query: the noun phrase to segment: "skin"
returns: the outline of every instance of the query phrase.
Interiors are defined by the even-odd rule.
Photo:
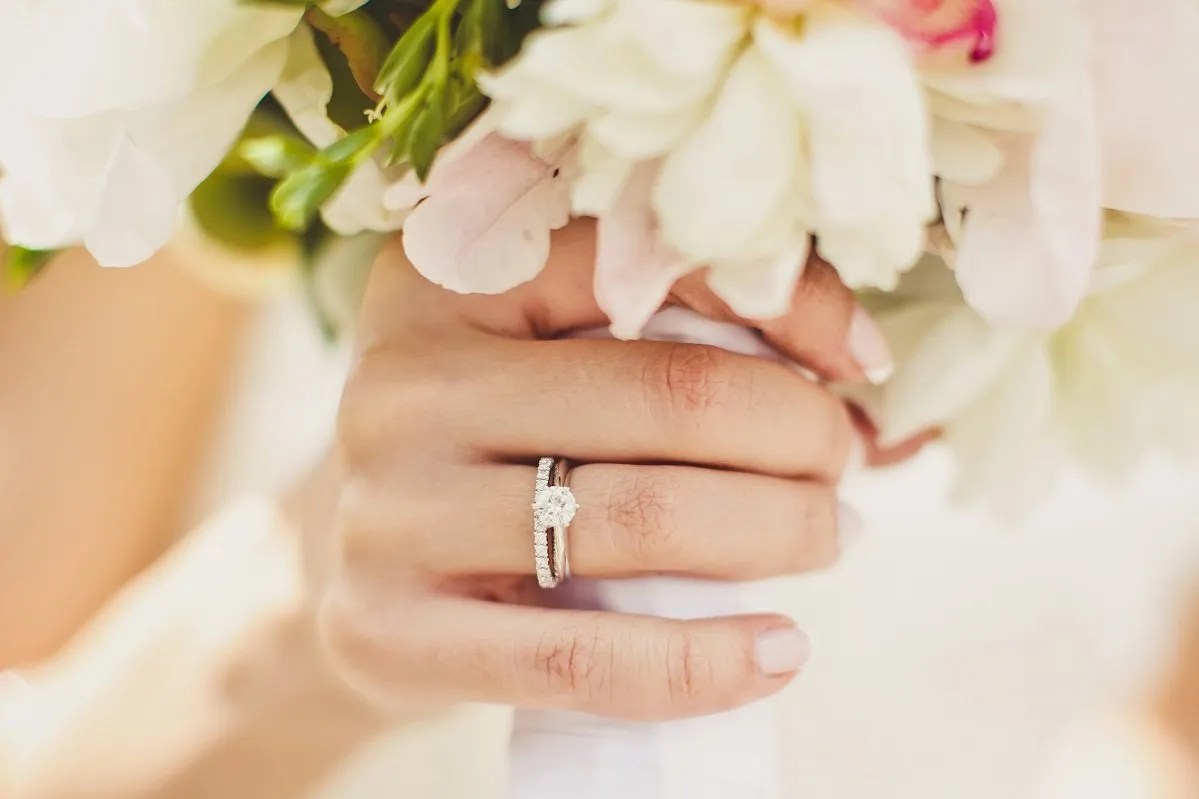
[[[1177,740],[1188,761],[1177,779],[1180,785],[1189,785],[1192,792],[1195,787],[1195,781],[1199,779],[1199,582],[1192,590],[1184,618],[1179,626],[1178,648],[1173,666],[1160,685],[1155,704],[1158,717],[1163,727]],[[1191,794],[1180,789],[1176,795],[1181,796]]]
[[[776,692],[795,676],[795,670],[765,669],[754,648],[762,633],[793,628],[788,618],[769,615],[682,621],[550,608],[532,580],[529,507],[536,458],[551,452],[576,462],[570,482],[581,507],[570,530],[573,574],[617,578],[663,573],[746,580],[827,567],[839,555],[837,485],[855,436],[848,411],[831,393],[784,365],[691,344],[554,340],[567,331],[604,324],[590,291],[592,228],[576,223],[557,236],[550,265],[538,279],[501,297],[456,296],[422,280],[393,245],[373,271],[362,315],[359,358],[344,392],[334,476],[326,485],[333,520],[309,535],[333,559],[324,565],[319,632],[332,660],[350,683],[379,701],[414,695],[566,709],[630,719],[674,718],[729,709]],[[864,376],[848,348],[849,329],[855,306],[850,293],[819,263],[809,269],[786,318],[755,325],[774,346],[827,377],[850,380]],[[694,279],[681,283],[671,300],[716,318],[733,315]],[[754,530],[754,548],[738,546],[739,530]]]
[[[559,451],[580,459],[573,486],[585,507],[571,529],[574,572],[612,577],[664,571],[719,577],[748,577],[820,568],[839,552],[833,487],[850,450],[848,416],[825,392],[784,367],[678,345],[540,341],[604,319],[590,299],[591,228],[578,224],[561,233],[544,278],[503,298],[463,298],[420,281],[394,247],[378,264],[363,316],[359,363],[346,391],[335,455],[281,502],[286,522],[266,534],[267,548],[242,531],[239,547],[202,545],[211,532],[199,529],[122,590],[61,655],[24,675],[35,695],[72,712],[18,775],[28,797],[284,797],[302,794],[382,726],[461,698],[587,709],[609,715],[661,719],[732,706],[781,688],[794,674],[762,675],[752,660],[755,633],[792,625],[776,616],[680,623],[543,609],[530,575],[528,506],[534,456]],[[63,307],[64,296],[103,298],[87,308],[107,316],[68,341],[96,343],[97,329],[121,341],[120,358],[104,349],[93,359],[107,370],[95,382],[128,379],[133,395],[152,397],[179,435],[158,443],[172,459],[133,458],[126,477],[154,507],[167,506],[153,524],[107,523],[112,558],[155,549],[174,512],[180,476],[195,456],[188,446],[216,406],[221,382],[209,365],[226,361],[241,318],[186,279],[179,291],[211,312],[171,321],[140,307],[131,288],[100,295],[97,280],[175,281],[167,263],[126,271],[99,270],[79,256],[69,285],[55,284],[37,307]],[[825,264],[811,263],[788,316],[765,323],[739,319],[694,277],[679,283],[671,300],[712,317],[756,326],[775,347],[829,379],[860,380],[865,375],[845,344],[855,303]],[[96,431],[126,429],[139,406],[95,401],[78,422],[76,448],[55,463],[113,463],[115,448],[90,449]],[[262,577],[281,567],[276,552],[294,548],[305,564],[309,591],[282,605]],[[58,362],[49,313],[28,313],[7,340],[37,339],[44,369]],[[190,353],[150,369],[159,330],[173,330],[168,351]],[[105,570],[79,603],[88,614],[112,588]],[[487,505],[457,507],[445,486],[470,485]],[[748,557],[728,545],[751,523],[762,545]],[[752,496],[765,511],[748,522],[733,519],[729,507]],[[45,548],[36,562],[44,576],[71,565]],[[29,473],[30,483],[69,494],[48,469]],[[346,687],[345,680],[388,705],[384,719]],[[232,592],[238,607],[229,608],[231,574],[258,575]],[[543,350],[567,365],[561,379],[545,368]],[[145,503],[126,501],[113,507],[141,520]],[[196,390],[183,395],[171,389],[182,379]]]
[[[0,532],[0,668],[29,665],[54,653],[110,594],[167,547],[181,524],[180,511],[219,402],[246,311],[242,304],[203,287],[167,252],[137,270],[101,269],[81,250],[60,257],[38,280],[20,292],[0,291]]]

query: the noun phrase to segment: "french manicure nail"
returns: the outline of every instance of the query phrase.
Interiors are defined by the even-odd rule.
[[[865,525],[859,513],[851,507],[843,503],[838,503],[838,540],[843,549],[856,545],[865,536]]]
[[[776,676],[790,673],[798,670],[809,660],[811,652],[811,641],[800,629],[792,627],[769,630],[758,635],[755,654],[760,672],[767,676]]]
[[[880,328],[865,310],[859,306],[854,311],[849,329],[848,344],[850,354],[863,371],[870,382],[877,385],[886,381],[894,370],[894,360],[889,346]]]

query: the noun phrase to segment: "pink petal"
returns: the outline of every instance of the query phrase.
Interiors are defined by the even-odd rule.
[[[947,185],[942,188],[948,205],[967,208],[956,260],[957,277],[967,302],[990,321],[1037,327],[1054,327],[1068,320],[1087,291],[1098,252],[1102,220],[1098,146],[1089,93],[1081,87],[1075,95],[1051,111],[1051,118],[1038,136],[1013,138],[1006,142],[1005,166],[992,182],[976,187]]]
[[[1087,13],[1094,23],[1098,42],[1095,65],[1106,174],[1104,200],[1108,207],[1147,215],[1199,218],[1199,106],[1194,97],[1199,79],[1199,5],[1192,0],[1089,0]]]
[[[610,209],[599,218],[595,278],[595,296],[600,307],[609,317],[613,336],[624,339],[638,338],[646,322],[662,305],[675,281],[693,268],[690,263],[661,240],[651,206],[651,196],[658,169],[656,164],[642,164],[632,174]]]
[[[528,146],[491,134],[481,140],[473,149],[447,164],[435,183],[430,181],[430,196],[415,208],[405,222],[403,236],[405,251],[415,267],[429,280],[457,292],[495,294],[504,292],[537,276],[548,258],[551,231],[563,227],[569,219],[570,202],[568,181],[561,175],[563,159],[550,163],[534,156]]]
[[[996,43],[996,31],[998,23],[998,13],[993,0],[858,0],[859,5],[872,12],[909,39],[931,48],[940,48],[965,44],[969,46],[969,57],[975,61],[985,60],[993,54]]]
[[[383,206],[390,211],[409,210],[428,197],[447,173],[452,174],[451,165],[474,150],[481,142],[495,131],[496,114],[489,108],[473,122],[456,138],[439,151],[426,181],[422,183],[413,170],[387,189],[383,196]]]

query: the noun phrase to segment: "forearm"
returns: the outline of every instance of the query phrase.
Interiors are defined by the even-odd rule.
[[[209,522],[115,598],[56,661],[27,675],[31,688],[22,710],[11,701],[1,714],[8,726],[0,726],[0,749],[11,754],[24,750],[14,768],[18,785],[5,795],[25,799],[126,799],[175,798],[266,799],[299,796],[381,726],[382,720],[341,687],[327,671],[317,651],[295,537],[270,507],[246,505]]]
[[[0,514],[0,580],[0,667],[28,665],[54,652],[114,590],[165,548],[176,531],[178,509],[220,397],[245,310],[241,304],[204,288],[165,254],[134,270],[101,269],[78,250],[64,255],[24,291],[0,297]]]

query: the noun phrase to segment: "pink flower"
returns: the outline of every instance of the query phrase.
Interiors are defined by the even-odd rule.
[[[908,38],[934,49],[968,44],[971,61],[987,60],[994,52],[998,14],[993,0],[857,0],[859,5],[875,14]]]

